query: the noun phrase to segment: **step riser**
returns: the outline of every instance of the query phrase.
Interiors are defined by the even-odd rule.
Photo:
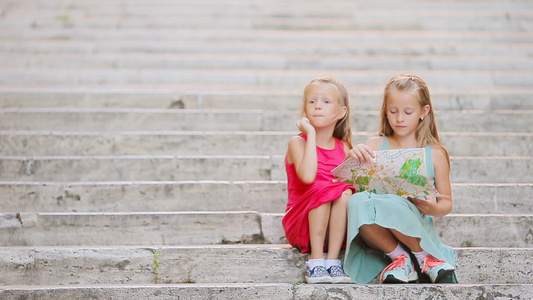
[[[237,54],[294,55],[374,55],[378,57],[382,55],[414,55],[430,56],[439,55],[460,57],[465,56],[527,57],[532,54],[531,47],[519,39],[504,44],[492,43],[488,48],[486,44],[480,44],[464,42],[457,48],[458,42],[447,39],[428,41],[415,40],[410,42],[398,41],[388,37],[384,39],[356,41],[357,47],[353,47],[354,43],[340,40],[330,44],[323,44],[320,48],[306,47],[300,39],[286,40],[281,44],[274,44],[268,41],[243,39],[243,40],[236,39],[228,44],[223,44],[218,41],[190,40],[186,42],[173,40],[156,40],[152,37],[142,41],[131,39],[117,39],[112,42],[107,41],[83,39],[65,41],[54,39],[36,41],[31,39],[22,40],[14,38],[4,39],[0,49],[1,53],[24,54],[72,54],[107,53],[118,55],[132,53],[172,54],[181,53],[194,53],[198,54],[225,53]],[[147,44],[146,40],[155,41]]]
[[[286,2],[279,0],[261,4],[256,7],[243,6],[237,3],[208,0],[204,1],[200,4],[191,0],[184,0],[179,3],[159,0],[148,6],[142,1],[130,1],[128,6],[121,5],[121,1],[111,1],[105,6],[95,6],[91,1],[78,1],[75,6],[69,7],[72,14],[81,17],[88,10],[99,14],[87,16],[87,18],[103,18],[111,16],[127,18],[144,16],[143,14],[168,17],[173,16],[186,16],[196,15],[206,17],[215,17],[220,18],[225,16],[239,18],[245,16],[268,16],[280,18],[291,16],[295,18],[304,17],[315,18],[326,17],[353,17],[353,12],[345,10],[349,8],[364,12],[374,12],[378,18],[385,16],[403,19],[403,17],[393,13],[389,8],[403,8],[408,12],[418,12],[422,11],[430,15],[429,18],[435,17],[444,18],[450,17],[450,13],[456,12],[458,18],[464,19],[469,16],[476,19],[493,18],[503,17],[499,13],[501,8],[500,2],[487,1],[460,3],[455,2],[445,3],[437,3],[416,1],[416,5],[406,7],[393,1],[383,1],[376,3],[367,3],[363,4],[354,2],[332,1],[330,6],[325,7],[314,5],[302,7],[299,1],[291,2]],[[9,15],[18,16],[28,11],[30,16],[38,16],[42,10],[45,17],[56,17],[57,12],[68,6],[63,3],[34,1],[30,2],[16,1],[9,8]],[[509,9],[510,14],[516,17],[527,14],[528,2],[522,1],[506,3],[505,8]],[[470,15],[472,9],[478,10],[475,16]],[[223,15],[219,12],[221,8],[227,8]],[[285,16],[279,15],[279,12],[290,12]],[[369,18],[370,16],[361,15],[361,18]],[[387,4],[386,9],[383,8],[383,4]]]
[[[497,57],[467,57],[463,58],[442,56],[434,58],[405,56],[401,59],[395,56],[378,58],[366,56],[325,57],[309,56],[288,57],[284,55],[243,55],[239,58],[233,54],[223,55],[207,54],[203,57],[196,54],[163,55],[155,58],[148,58],[143,55],[131,55],[125,54],[120,57],[113,55],[52,55],[37,55],[5,54],[0,61],[0,68],[17,68],[82,69],[102,69],[119,70],[136,69],[140,70],[157,68],[162,69],[229,69],[272,70],[281,69],[314,70],[318,68],[325,69],[348,70],[359,69],[388,70],[392,68],[403,69],[431,70],[435,69],[444,70],[503,70],[507,71],[512,70],[527,71],[533,69],[533,63],[527,57],[511,59],[504,59]]]
[[[0,179],[5,180],[12,180],[16,178],[23,181],[154,181],[195,180],[270,180],[272,169],[271,158],[267,157],[205,157],[201,158],[171,157],[154,156],[146,158],[139,157],[131,158],[117,157],[113,158],[93,159],[86,157],[78,159],[56,160],[7,160],[2,160]]]
[[[434,299],[437,297],[441,299],[496,299],[500,297],[511,299],[527,299],[533,292],[533,286],[531,285],[470,285],[414,285],[410,284],[408,285],[342,285],[338,286],[328,285],[300,285],[295,288],[295,292],[294,299],[365,299],[369,300],[396,299]]]
[[[437,218],[435,223],[439,235],[444,242],[455,247],[459,246],[464,247],[500,247],[504,244],[506,245],[502,247],[533,247],[533,215],[511,216],[500,215],[486,216],[479,216],[473,215],[463,216],[457,215],[452,217]]]
[[[89,110],[85,112],[68,111],[58,112],[12,112],[6,109],[0,115],[3,121],[0,125],[0,130],[46,130],[59,131],[67,129],[71,131],[152,131],[156,130],[181,131],[187,130],[199,131],[296,131],[295,121],[299,118],[298,112],[246,111],[224,112],[218,111],[204,112],[181,110],[155,111],[93,112]],[[436,114],[437,125],[440,131],[447,132],[461,132],[465,130],[472,132],[533,132],[530,120],[532,112],[497,112],[467,111],[465,112],[449,112]],[[352,111],[352,130],[373,132],[378,129],[379,111]]]
[[[0,167],[0,181],[60,181],[64,182],[79,181],[163,181],[186,180],[286,180],[282,156],[246,156],[224,157],[211,156],[191,157],[148,156],[144,157],[87,157],[58,159],[50,158],[18,158],[2,157]],[[528,183],[533,182],[533,162],[531,157],[479,157],[473,158],[451,157],[451,181],[455,183],[481,182],[510,183]],[[504,177],[500,174],[509,174]]]
[[[177,153],[181,155],[218,155],[222,153],[229,155],[285,155],[290,138],[298,133],[292,132],[265,133],[256,131],[252,132],[156,132],[152,134],[145,132],[115,133],[95,133],[53,132],[14,132],[0,131],[0,152],[6,156],[37,156],[108,155],[173,155]],[[459,135],[442,131],[439,135],[443,144],[453,156],[533,156],[533,133],[475,133]],[[356,132],[352,138],[352,144],[364,143],[369,137],[374,136],[374,132]],[[502,144],[508,145],[502,148]]]
[[[58,17],[56,11],[49,11],[39,18],[9,13],[0,24],[13,29],[37,28],[44,29],[60,29],[66,27],[72,27],[86,30],[103,31],[107,28],[154,29],[171,29],[182,30],[186,29],[201,30],[205,29],[216,30],[258,29],[265,30],[412,30],[458,30],[465,31],[474,29],[482,31],[497,31],[501,30],[520,31],[524,29],[523,22],[527,21],[528,15],[522,14],[517,10],[507,12],[508,17],[496,13],[481,15],[474,18],[463,17],[468,11],[459,11],[453,17],[440,10],[408,10],[402,9],[402,17],[411,19],[409,23],[393,14],[380,14],[373,10],[362,10],[354,6],[346,6],[348,10],[357,9],[358,14],[354,16],[345,12],[329,11],[319,17],[303,13],[298,12],[299,17],[287,18],[275,17],[280,12],[274,11],[266,11],[259,14],[245,12],[236,16],[222,16],[214,12],[206,15],[197,11],[186,13],[171,9],[165,12],[155,20],[148,20],[144,17],[132,16],[122,16],[122,11],[114,11],[102,16],[98,16],[96,11],[92,16],[84,16],[82,11],[67,14]],[[286,10],[296,10],[293,6]],[[176,15],[171,15],[171,11],[176,11]],[[295,13],[291,11],[284,12],[284,14]],[[424,15],[425,19],[420,19],[420,15]],[[371,19],[368,15],[375,15]]]
[[[147,7],[143,1],[131,1],[127,7],[116,1],[111,1],[107,6],[95,6],[89,1],[78,1],[75,6],[69,7],[69,13],[76,17],[97,18],[120,17],[125,19],[145,17],[145,14],[159,16],[166,18],[178,16],[185,17],[197,16],[207,18],[217,18],[232,17],[238,19],[248,16],[253,17],[273,17],[290,20],[289,16],[297,19],[302,18],[322,18],[326,17],[351,18],[357,16],[364,20],[373,18],[365,13],[373,13],[374,19],[393,18],[398,20],[411,19],[410,14],[425,12],[419,16],[422,20],[435,18],[457,20],[476,20],[493,19],[502,21],[509,21],[501,14],[502,2],[486,1],[460,3],[454,2],[438,3],[417,1],[412,5],[408,6],[392,1],[384,1],[362,4],[357,2],[331,1],[331,5],[325,7],[317,5],[302,6],[300,2],[271,1],[267,3],[262,3],[256,7],[244,6],[234,2],[204,1],[200,4],[191,0],[180,1],[180,3],[159,0],[152,3]],[[19,1],[8,7],[9,16],[15,16],[25,18],[29,16],[51,18],[57,17],[57,13],[66,7],[65,3],[47,2],[27,2]],[[506,2],[505,11],[509,13],[508,17],[518,18],[528,14],[529,3],[525,1],[517,1],[515,2]],[[398,15],[394,12],[401,7],[407,14]],[[85,16],[87,9],[96,14]],[[356,9],[356,15],[348,9]],[[471,10],[476,10],[476,15],[471,14]],[[283,11],[287,15],[280,15]],[[223,13],[219,10],[226,9]],[[152,21],[157,22],[155,17]]]
[[[52,287],[46,286],[42,288],[38,286],[26,287],[11,287],[9,286],[0,288],[0,298],[6,300],[31,299],[48,299],[61,300],[84,299],[158,299],[162,300],[185,299],[243,299],[254,300],[267,299],[286,300],[307,299],[309,298],[294,298],[294,294],[293,285],[289,283],[269,284],[234,284],[227,283],[223,284],[189,284],[167,285],[152,285],[142,284],[135,286],[130,285],[112,286],[88,286],[84,287],[76,286]],[[514,290],[505,294],[509,295],[520,295],[529,290],[524,288],[519,292]],[[503,288],[499,290],[508,290],[509,288]]]
[[[194,109],[250,109],[273,110],[300,110],[302,88],[300,84],[294,87],[292,92],[279,92],[275,94],[255,91],[238,93],[230,91],[209,91],[210,87],[195,91],[179,90],[138,90],[132,94],[129,90],[117,91],[107,91],[103,89],[95,91],[74,88],[61,90],[62,89],[24,89],[16,90],[8,88],[0,89],[0,108],[9,108],[13,107],[26,108],[131,108],[144,109],[148,108],[157,109],[177,108]],[[501,110],[518,109],[533,110],[533,100],[528,93],[519,91],[492,91],[488,93],[482,90],[467,92],[441,92],[432,90],[431,95],[432,103],[436,111],[452,110]],[[383,87],[376,86],[375,88],[367,88],[369,92],[364,92],[359,88],[348,89],[350,93],[350,103],[351,109],[380,111]]]
[[[533,247],[533,238],[531,232],[533,229],[533,215],[522,216],[490,215],[447,215],[446,217],[440,218],[435,218],[435,225],[437,233],[441,238],[444,244],[454,247]],[[262,233],[266,242],[275,244],[286,243],[284,230],[281,224],[283,215],[279,214],[261,214],[262,228]]]
[[[388,40],[392,43],[409,43],[414,42],[419,43],[444,42],[457,44],[466,43],[502,44],[525,43],[532,39],[527,30],[515,31],[465,31],[461,30],[451,31],[444,31],[442,35],[437,31],[409,30],[397,31],[384,31],[377,29],[368,29],[357,31],[351,30],[347,31],[325,30],[293,30],[280,33],[280,30],[270,29],[223,29],[214,31],[210,29],[202,29],[194,30],[192,34],[190,29],[181,29],[161,28],[155,29],[131,28],[105,28],[98,30],[87,28],[79,28],[75,30],[64,26],[63,28],[44,28],[40,30],[30,30],[23,28],[3,29],[0,33],[0,39],[36,40],[107,41],[147,41],[155,43],[162,41],[180,41],[184,43],[191,41],[227,42],[242,41],[269,42],[274,45],[285,42],[298,42],[302,45],[307,43],[308,49],[317,49],[308,45],[321,41],[326,45],[330,43],[350,43],[352,48],[359,43],[378,42],[383,42]]]
[[[309,70],[233,70],[229,73],[222,69],[206,70],[191,69],[173,70],[149,69],[133,72],[129,70],[108,70],[96,69],[79,72],[62,69],[58,69],[51,72],[47,69],[38,69],[22,70],[1,68],[0,73],[0,85],[17,85],[23,83],[29,85],[107,85],[142,84],[153,85],[182,83],[193,84],[240,84],[249,85],[253,84],[272,87],[280,85],[301,85],[316,77],[328,76],[339,79],[347,86],[374,86],[380,83],[385,84],[390,77],[383,74],[396,74],[402,71],[392,70],[369,71],[323,70],[311,78]],[[417,75],[421,76],[429,85],[452,88],[468,88],[475,86],[482,88],[513,87],[533,87],[533,77],[531,71],[450,71],[416,70]]]
[[[0,187],[0,195],[4,195],[3,211],[10,212],[143,212],[156,210],[161,212],[172,211],[245,211],[249,210],[270,213],[280,213],[286,210],[287,194],[286,181],[254,181],[232,182],[224,181],[216,182],[203,181],[199,182],[172,182],[86,183],[47,183],[43,182],[31,183],[11,183],[1,182]],[[514,184],[505,185],[495,184],[452,184],[454,203],[453,213],[488,213],[517,214],[533,211],[533,184],[518,185]],[[247,195],[241,198],[234,195]]]
[[[232,282],[248,283],[273,282],[303,282],[306,255],[302,255],[296,250],[285,246],[275,247],[212,247],[182,247],[104,248],[100,249],[72,248],[4,248],[0,249],[0,269],[4,275],[0,280],[0,285],[101,284],[201,283]],[[531,252],[532,248],[520,249],[457,248],[456,251],[457,265],[456,271],[459,282],[466,284],[471,283],[482,284],[495,283],[524,283],[533,282],[533,276],[527,267],[533,264]],[[525,266],[517,270],[516,265]]]
[[[232,210],[236,211],[249,210],[268,212],[284,212],[287,194],[285,182],[269,181],[256,182],[252,181],[240,182],[224,182],[182,182],[168,183],[160,182],[102,183],[81,185],[75,182],[64,184],[16,184],[4,183],[0,184],[0,194],[5,196],[6,201],[2,202],[3,211],[14,212],[94,212],[163,211],[221,211]],[[247,195],[244,197],[236,197],[236,195]],[[484,187],[478,190],[486,190]]]
[[[24,299],[28,298],[64,300],[93,298],[94,299],[213,299],[216,294],[216,299],[248,299],[252,300],[261,299],[294,300],[323,299],[363,299],[372,300],[395,299],[431,299],[435,297],[436,291],[442,299],[496,299],[502,295],[510,299],[527,299],[533,292],[533,285],[529,284],[513,285],[468,285],[464,284],[440,285],[335,285],[294,285],[289,283],[269,284],[227,284],[217,284],[141,285],[137,286],[125,285],[120,287],[108,286],[38,287],[3,287],[0,291],[0,299]]]
[[[90,246],[135,245],[141,243],[149,245],[169,245],[243,243],[271,243],[276,244],[287,243],[281,222],[283,214],[263,214],[251,212],[200,213],[184,213],[94,214],[33,214],[29,213],[13,214],[0,214],[0,228],[4,228],[0,235],[0,246]],[[531,236],[533,216],[493,215],[449,215],[435,220],[437,232],[445,244],[454,247],[533,247],[533,240]],[[483,224],[482,229],[478,224]]]
[[[0,226],[3,230],[0,235],[0,245],[5,246],[76,246],[137,245],[141,243],[147,245],[161,245],[216,244],[240,242],[251,243],[264,243],[261,231],[261,216],[256,213],[225,212],[208,214],[198,213],[176,213],[104,214],[61,215],[53,214],[0,214]]]

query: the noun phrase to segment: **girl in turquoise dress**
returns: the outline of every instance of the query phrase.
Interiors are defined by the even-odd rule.
[[[453,249],[442,244],[434,228],[433,217],[441,217],[447,215],[452,209],[449,154],[439,140],[428,88],[423,80],[416,75],[404,74],[392,78],[385,87],[381,116],[379,136],[371,138],[364,144],[359,144],[350,150],[349,155],[363,161],[370,161],[374,156],[373,150],[386,149],[425,148],[427,173],[434,181],[435,186],[441,196],[402,197],[394,194],[378,194],[366,192],[358,192],[349,198],[348,213],[347,246],[344,260],[345,270],[355,283],[369,283],[379,275],[380,283],[405,283],[419,281],[419,275],[429,277],[430,282],[456,282],[454,271],[455,260]]]

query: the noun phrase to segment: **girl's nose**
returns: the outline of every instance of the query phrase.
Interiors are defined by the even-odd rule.
[[[404,119],[403,115],[400,113],[398,113],[397,116],[397,122],[402,122]]]

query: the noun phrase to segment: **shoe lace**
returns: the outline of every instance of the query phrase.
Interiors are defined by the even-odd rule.
[[[432,257],[434,256],[428,255],[424,260],[422,269],[421,270],[422,273],[425,272],[426,268],[432,268],[440,265],[445,261]]]
[[[402,267],[406,264],[407,256],[404,254],[401,255],[393,258],[393,262],[383,269],[383,270],[380,275],[380,283],[383,283],[383,277],[384,273],[398,267]]]

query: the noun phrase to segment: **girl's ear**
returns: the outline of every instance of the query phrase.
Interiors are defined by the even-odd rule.
[[[425,105],[423,108],[421,117],[423,118],[425,117],[429,114],[430,110],[430,105]]]
[[[338,118],[339,120],[343,118],[345,117],[343,116],[345,116],[347,112],[347,108],[346,106],[342,106],[341,109],[341,110],[338,114]]]

